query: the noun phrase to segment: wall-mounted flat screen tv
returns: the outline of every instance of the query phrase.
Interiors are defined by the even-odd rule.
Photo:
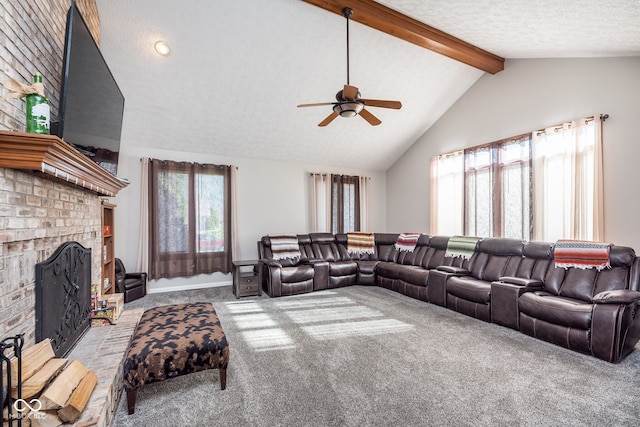
[[[119,156],[124,103],[124,97],[90,31],[75,2],[72,2],[67,18],[62,83],[57,130],[55,134],[108,171],[116,176]]]

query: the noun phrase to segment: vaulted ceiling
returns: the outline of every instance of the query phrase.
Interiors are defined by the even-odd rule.
[[[123,143],[128,145],[226,156],[274,159],[384,171],[483,75],[484,71],[357,22],[357,6],[350,24],[350,83],[360,88],[363,98],[401,100],[402,110],[369,108],[383,123],[373,127],[360,117],[335,119],[327,128],[316,125],[331,112],[331,107],[295,108],[300,103],[331,102],[346,82],[346,20],[342,16],[306,2],[294,0],[135,0],[97,1],[101,24],[101,49],[126,98]],[[638,0],[586,0],[579,2],[561,2],[554,0],[379,0],[382,5],[505,59],[525,58],[640,56],[640,4]],[[172,47],[169,57],[158,56],[152,48],[156,40],[165,40]],[[344,0],[347,6],[367,0]]]

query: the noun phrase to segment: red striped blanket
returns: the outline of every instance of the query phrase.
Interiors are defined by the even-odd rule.
[[[399,251],[413,252],[417,244],[418,240],[422,233],[401,233],[398,237],[395,246]]]
[[[558,240],[554,247],[554,261],[556,267],[563,268],[575,267],[584,269],[591,268],[595,268],[599,270],[610,267],[610,262],[609,253],[611,244],[587,241],[571,240]]]

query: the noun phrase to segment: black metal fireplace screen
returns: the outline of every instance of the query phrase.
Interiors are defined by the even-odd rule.
[[[36,264],[36,297],[35,330],[36,342],[49,338],[55,353],[56,357],[63,357],[83,335],[90,326],[91,322],[91,249],[85,248],[77,242],[68,242],[61,245],[49,259],[41,263]]]
[[[1,398],[2,405],[0,407],[3,412],[3,424],[10,427],[14,425],[15,420],[18,426],[22,426],[22,412],[24,409],[24,402],[22,399],[22,349],[24,342],[24,336],[21,334],[13,337],[6,338],[0,341],[0,372]]]

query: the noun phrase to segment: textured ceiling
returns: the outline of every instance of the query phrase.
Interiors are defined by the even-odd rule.
[[[481,71],[354,22],[350,22],[351,84],[359,87],[363,98],[401,100],[402,110],[369,108],[383,123],[374,128],[360,118],[336,119],[326,129],[315,126],[331,112],[330,107],[296,108],[297,103],[330,102],[346,82],[346,19],[298,0],[136,0],[97,1],[101,24],[101,49],[126,98],[123,143],[128,145],[231,156],[275,159],[377,170],[385,170],[461,96],[482,75]],[[504,58],[582,57],[591,56],[640,56],[640,0],[563,2],[552,0],[382,0],[385,5]],[[160,57],[152,51],[153,42],[166,39],[173,51],[169,57]]]

